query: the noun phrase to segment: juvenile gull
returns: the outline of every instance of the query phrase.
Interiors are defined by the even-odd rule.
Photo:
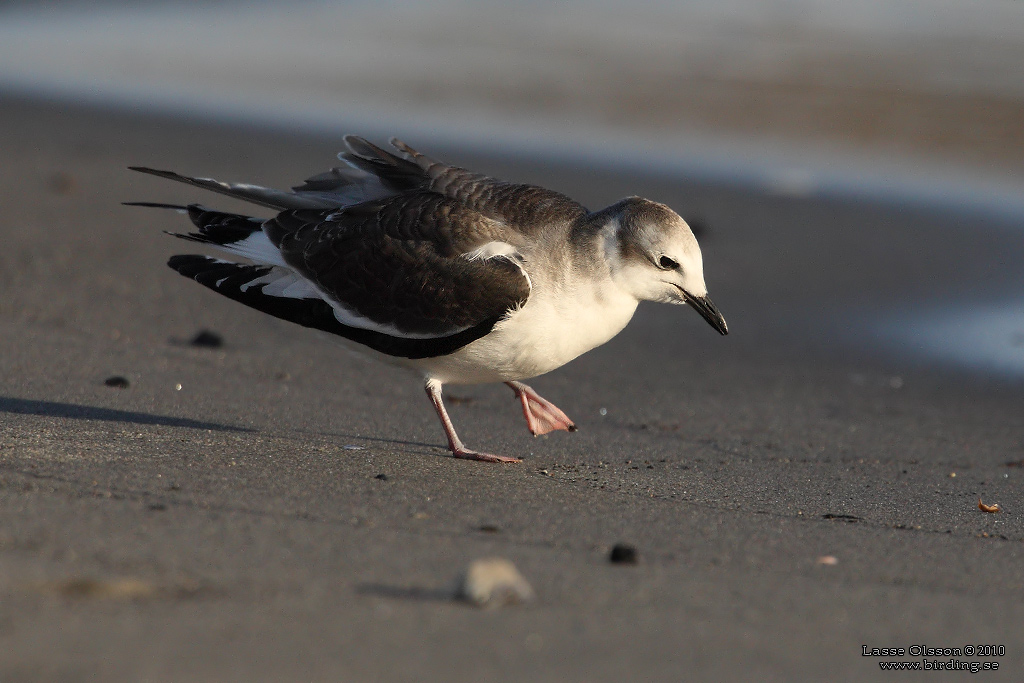
[[[346,165],[316,176],[289,192],[247,184],[232,184],[139,167],[134,170],[194,185],[273,209],[277,215],[266,220],[189,205],[131,204],[186,210],[198,231],[175,236],[209,245],[253,263],[239,263],[198,255],[175,255],[169,267],[228,297],[276,317],[336,334],[348,345],[386,361],[412,369],[421,376],[455,457],[490,462],[516,462],[520,459],[467,449],[455,432],[442,400],[442,385],[504,382],[515,392],[532,435],[577,428],[568,416],[521,381],[551,371],[609,340],[626,326],[641,300],[690,305],[721,334],[728,334],[725,320],[707,296],[700,249],[686,221],[665,205],[634,196],[594,213],[562,194],[535,186],[508,183],[433,160],[394,138],[390,153],[357,136],[347,136],[347,151],[338,156]]]

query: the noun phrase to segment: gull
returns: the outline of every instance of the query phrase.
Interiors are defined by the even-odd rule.
[[[249,184],[223,182],[142,167],[130,169],[225,194],[275,211],[269,220],[212,210],[195,203],[187,206],[133,201],[129,205],[178,209],[187,213],[197,231],[173,236],[209,245],[248,264],[202,255],[175,255],[167,263],[172,269],[229,298],[276,317],[337,335],[345,345],[419,374],[455,457],[487,462],[520,462],[517,458],[469,450],[457,435],[442,400],[442,385],[503,382],[515,392],[530,432],[535,436],[557,430],[575,431],[576,425],[565,413],[521,381],[553,370],[611,339],[627,325],[641,300],[691,306],[722,336],[728,333],[725,319],[707,296],[701,250],[687,223],[666,205],[633,195],[595,213],[560,193],[532,185],[510,183],[433,160],[393,137],[389,152],[358,136],[345,136],[347,150],[337,156],[345,163],[286,191]]]

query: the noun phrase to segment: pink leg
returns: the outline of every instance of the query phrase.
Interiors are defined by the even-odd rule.
[[[576,427],[572,420],[567,416],[556,406],[540,396],[530,387],[518,381],[505,382],[514,392],[521,403],[529,431],[535,436],[545,434],[555,430],[576,431]]]
[[[429,379],[425,388],[429,398],[432,402],[444,429],[448,440],[449,448],[452,452],[454,457],[485,462],[504,463],[513,463],[522,462],[518,458],[482,453],[467,449],[457,435],[451,421],[443,404],[441,392],[441,384]]]

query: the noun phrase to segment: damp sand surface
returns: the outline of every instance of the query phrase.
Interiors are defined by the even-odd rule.
[[[4,208],[0,262],[0,678],[7,681],[539,680],[890,680],[862,647],[1006,645],[998,662],[986,680],[1012,680],[1024,662],[1022,589],[1024,388],[1009,374],[973,373],[874,345],[861,322],[927,310],[945,299],[981,305],[1018,289],[1023,247],[1010,217],[787,194],[515,155],[494,156],[417,141],[427,152],[485,172],[557,188],[597,208],[634,193],[668,202],[699,228],[711,293],[732,331],[723,339],[686,308],[646,305],[617,339],[532,384],[576,420],[579,432],[531,438],[511,393],[504,387],[451,387],[451,414],[465,441],[474,448],[524,457],[518,466],[454,461],[417,379],[348,354],[324,336],[257,314],[185,280],[164,266],[167,257],[191,247],[160,232],[184,228],[181,215],[120,206],[126,200],[204,203],[233,210],[241,205],[124,170],[139,163],[207,176],[287,186],[332,164],[341,138],[5,98],[0,101],[0,203]],[[472,560],[508,558],[534,589],[532,602],[482,611],[453,598],[455,582]],[[609,561],[614,546],[630,547],[635,564]],[[203,329],[220,337],[221,345],[190,343]],[[1004,511],[982,513],[978,498]]]

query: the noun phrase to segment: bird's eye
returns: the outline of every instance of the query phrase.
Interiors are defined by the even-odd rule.
[[[667,256],[661,256],[659,261],[659,265],[662,269],[669,270],[673,270],[679,267],[679,263]]]

